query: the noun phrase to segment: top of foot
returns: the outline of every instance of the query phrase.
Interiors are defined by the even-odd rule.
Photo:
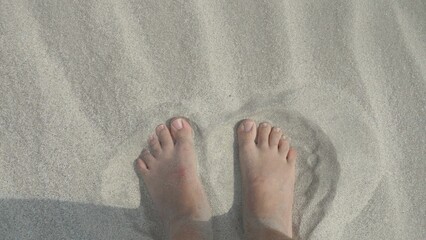
[[[261,123],[258,128],[253,120],[245,119],[238,128],[239,159],[241,168],[243,194],[243,220],[245,230],[249,232],[259,225],[265,225],[281,232],[292,238],[292,213],[295,177],[295,167],[296,153],[295,149],[291,148],[288,139],[285,139],[281,129],[276,127],[272,127],[268,122]]]
[[[154,133],[148,138],[149,149],[144,149],[139,157],[138,166],[151,197],[164,222],[171,224],[182,219],[190,219],[198,221],[208,221],[211,216],[211,211],[207,197],[196,171],[196,156],[193,141],[193,132],[189,122],[182,118],[177,118],[172,121],[170,129],[164,124],[158,125]]]

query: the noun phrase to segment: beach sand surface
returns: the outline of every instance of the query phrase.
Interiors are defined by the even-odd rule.
[[[295,236],[299,239],[353,240],[357,239],[426,240],[426,2],[421,0],[357,1],[321,0],[317,1],[297,0],[283,1],[225,0],[169,1],[145,0],[109,1],[105,0],[49,1],[0,0],[0,239],[162,239],[166,237],[164,227],[158,218],[143,181],[135,171],[135,161],[156,126],[176,116],[188,117],[194,129],[199,173],[208,194],[213,211],[214,239],[243,239],[241,208],[241,183],[235,129],[240,120],[252,117],[257,123],[267,121],[282,129],[298,152],[297,173],[293,222]]]

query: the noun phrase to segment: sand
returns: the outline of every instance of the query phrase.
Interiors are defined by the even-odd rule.
[[[300,1],[156,1],[28,1],[0,0],[0,239],[163,239],[164,230],[155,213],[143,182],[135,173],[134,162],[156,125],[176,116],[187,116],[194,126],[199,173],[209,196],[214,213],[214,239],[242,239],[240,175],[235,137],[235,125],[244,118],[270,122],[284,129],[299,153],[294,218],[295,234],[301,239],[426,239],[426,3],[421,0]]]

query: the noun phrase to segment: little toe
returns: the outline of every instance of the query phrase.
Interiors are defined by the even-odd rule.
[[[271,130],[271,126],[269,123],[263,122],[259,125],[259,126],[257,134],[257,145],[261,147],[268,147],[269,145],[269,137]]]
[[[255,147],[256,129],[256,124],[253,120],[249,119],[245,119],[245,120],[241,122],[237,132],[238,138],[238,142],[240,147]]]
[[[289,139],[281,138],[279,141],[278,145],[278,149],[280,153],[286,156],[287,156],[290,146],[290,144],[288,140]]]
[[[162,149],[160,143],[156,134],[151,134],[148,139],[148,143],[150,148],[150,151],[155,158],[157,158],[159,154],[160,154]]]
[[[277,127],[273,127],[271,132],[269,136],[269,143],[271,147],[277,148],[278,146],[279,140],[280,140],[282,135],[282,131],[281,129]]]
[[[173,140],[172,138],[169,130],[168,127],[163,124],[161,124],[157,126],[156,131],[157,136],[162,148],[170,148],[172,145],[173,147]]]
[[[185,119],[181,118],[175,118],[171,123],[171,133],[175,143],[192,143],[193,139],[192,129],[190,125]]]
[[[297,158],[297,152],[294,148],[290,148],[290,149],[287,156],[287,160],[290,165],[294,166]]]
[[[146,164],[142,159],[138,158],[137,161],[137,167],[140,173],[142,173],[142,175],[145,175],[149,173],[149,170]]]
[[[147,168],[147,169],[151,169],[153,165],[156,160],[148,150],[144,148],[139,157],[145,164]]]

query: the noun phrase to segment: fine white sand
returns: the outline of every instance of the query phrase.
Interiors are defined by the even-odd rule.
[[[200,174],[211,201],[215,239],[242,239],[240,175],[234,129],[241,119],[252,118],[258,122],[268,121],[284,129],[299,153],[294,218],[294,232],[301,239],[426,239],[426,4],[424,0],[356,1],[319,0],[263,1],[234,0],[162,1],[153,0],[133,1],[30,1],[0,0],[0,239],[161,239],[165,236],[143,182],[135,173],[134,162],[156,125],[178,115],[189,117],[194,127]]]

